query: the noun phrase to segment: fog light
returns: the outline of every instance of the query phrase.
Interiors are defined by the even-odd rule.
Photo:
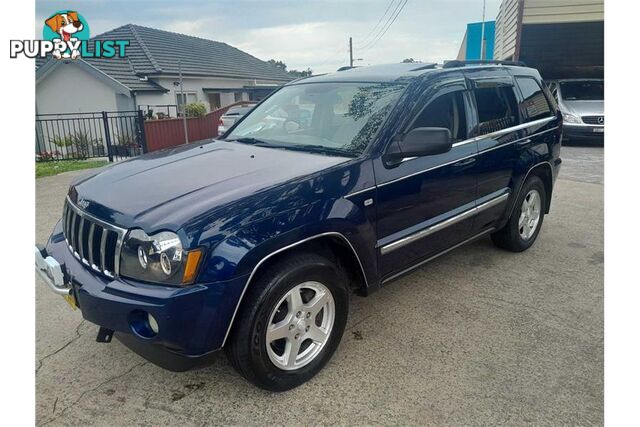
[[[132,331],[138,336],[142,338],[149,339],[154,338],[158,334],[159,328],[157,321],[152,315],[142,310],[134,310],[129,315],[129,323]]]
[[[148,314],[148,320],[149,326],[151,329],[155,334],[158,334],[159,330],[159,327],[157,322],[155,318],[149,313]]]

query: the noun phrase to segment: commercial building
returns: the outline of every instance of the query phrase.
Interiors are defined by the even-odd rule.
[[[600,78],[604,77],[604,0],[503,0],[496,18],[494,58],[500,60],[518,60],[539,69],[544,79],[593,77]]]

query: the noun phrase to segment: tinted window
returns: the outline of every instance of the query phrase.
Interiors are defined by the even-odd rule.
[[[576,81],[574,82],[561,82],[559,83],[562,99],[566,101],[583,100],[604,100],[604,83],[601,81]]]
[[[478,135],[482,135],[517,125],[517,104],[512,86],[490,86],[475,89],[474,92],[478,109],[479,127]]]
[[[523,95],[523,101],[521,104],[521,109],[527,121],[530,121],[551,116],[552,114],[547,100],[541,87],[535,79],[527,77],[516,77],[516,81]]]
[[[462,92],[453,92],[441,96],[435,99],[427,105],[419,115],[411,128],[424,127],[435,127],[448,128],[454,140],[459,141],[467,138],[466,117]]]

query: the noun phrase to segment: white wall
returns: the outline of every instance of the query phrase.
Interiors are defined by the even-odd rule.
[[[494,49],[494,58],[498,60],[503,60],[513,57],[515,52],[517,32],[518,8],[519,0],[503,0],[500,6],[499,12],[496,19],[495,42]]]
[[[580,22],[599,21],[604,20],[604,0],[525,0],[523,14],[523,24]]]
[[[38,114],[84,112],[107,111],[117,111],[119,108],[133,110],[133,99],[125,95],[120,95],[120,99],[117,99],[115,90],[112,86],[93,75],[75,62],[70,62],[60,64],[42,77],[36,84],[36,110]]]

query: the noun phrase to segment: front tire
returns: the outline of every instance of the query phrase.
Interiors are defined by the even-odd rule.
[[[229,342],[225,348],[228,357],[233,367],[248,380],[260,387],[272,391],[286,391],[307,381],[320,371],[332,356],[340,341],[345,328],[348,312],[348,285],[346,276],[336,265],[324,257],[310,253],[301,253],[290,256],[267,268],[250,284],[235,323]]]
[[[491,235],[493,243],[499,247],[514,252],[521,252],[531,247],[536,240],[542,226],[547,197],[544,184],[540,178],[536,176],[532,176],[524,183],[515,206],[507,223],[503,228]]]

